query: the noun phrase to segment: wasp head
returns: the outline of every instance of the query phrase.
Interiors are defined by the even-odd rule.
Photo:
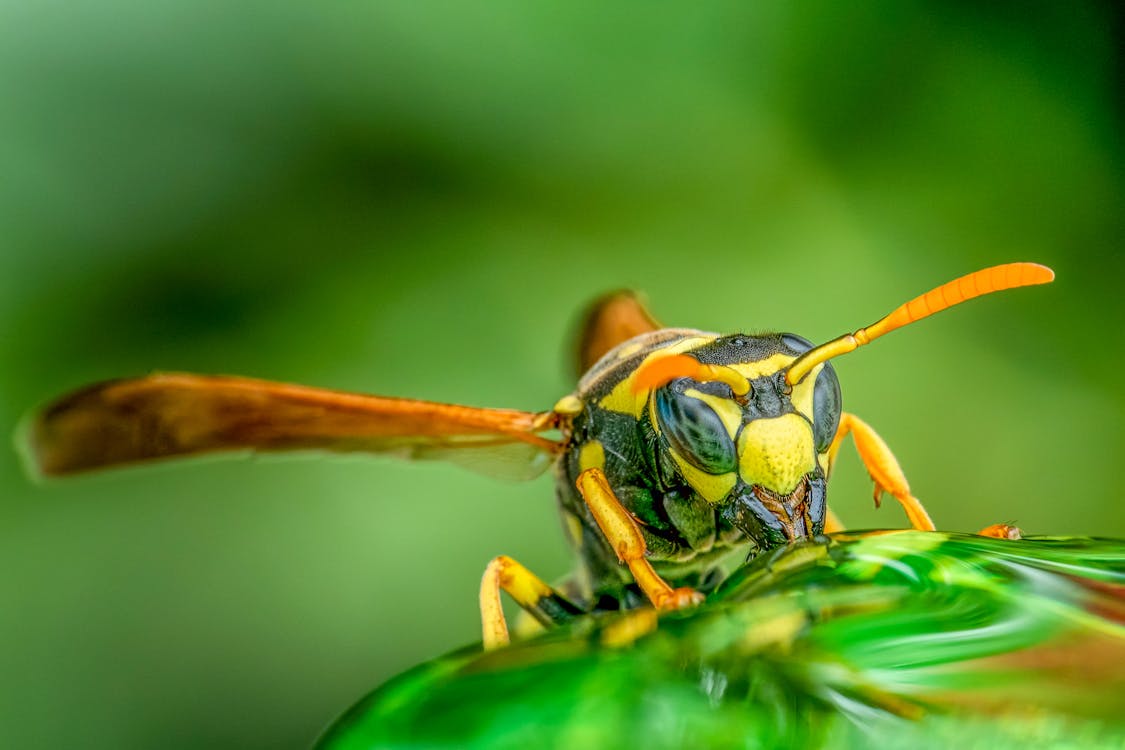
[[[824,460],[839,423],[841,405],[839,383],[831,366],[825,362],[813,376],[791,386],[785,378],[785,367],[813,345],[791,333],[760,336],[735,335],[719,338],[687,355],[677,364],[663,365],[666,382],[653,389],[649,402],[649,418],[659,437],[659,449],[665,451],[680,478],[698,494],[717,507],[727,521],[765,548],[821,533],[825,517]]]
[[[873,324],[813,347],[807,340],[790,334],[720,337],[690,351],[645,362],[633,378],[635,391],[649,390],[650,421],[683,479],[703,498],[721,508],[724,518],[766,548],[822,531],[824,520],[824,465],[840,419],[840,387],[828,360],[853,351],[886,334],[962,302],[995,291],[1051,282],[1055,272],[1042,265],[1022,262],[994,266],[957,278],[905,303]]]

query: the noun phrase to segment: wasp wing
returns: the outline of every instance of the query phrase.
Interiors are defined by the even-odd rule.
[[[26,436],[30,462],[44,475],[61,475],[161,458],[235,450],[270,451],[313,449],[326,451],[384,453],[409,458],[461,458],[461,453],[518,456],[518,462],[533,470],[545,467],[560,448],[560,443],[543,435],[556,427],[556,414],[480,408],[350,393],[239,377],[171,373],[97,383],[59,399],[31,419]]]
[[[606,295],[595,301],[587,310],[580,328],[577,358],[578,376],[582,375],[609,351],[621,343],[640,334],[658,330],[663,327],[650,314],[636,293],[628,290],[620,290]]]

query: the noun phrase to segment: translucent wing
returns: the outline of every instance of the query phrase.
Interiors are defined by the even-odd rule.
[[[29,460],[44,475],[61,475],[161,458],[234,450],[267,451],[312,449],[339,452],[387,453],[411,459],[460,457],[463,452],[513,457],[530,471],[514,471],[510,463],[502,473],[527,475],[546,466],[561,447],[559,442],[543,435],[557,426],[553,412],[535,413],[502,409],[490,409],[357,394],[238,377],[183,374],[158,374],[147,377],[109,381],[83,388],[54,402],[31,419],[26,436]]]
[[[577,363],[579,377],[585,373],[606,353],[619,344],[640,334],[658,330],[663,327],[653,318],[635,293],[626,289],[607,294],[594,302],[587,311],[580,328]]]

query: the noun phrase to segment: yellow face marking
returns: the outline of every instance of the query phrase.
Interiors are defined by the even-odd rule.
[[[732,400],[704,393],[694,389],[686,389],[683,394],[696,398],[705,403],[718,415],[732,441],[735,437],[742,422],[742,409]]]
[[[712,504],[718,504],[729,494],[736,484],[737,477],[735,471],[719,475],[709,474],[697,468],[684,460],[674,451],[669,451],[683,476],[689,484],[699,495]]]
[[[616,385],[611,393],[601,400],[599,406],[604,409],[631,415],[636,418],[640,417],[644,410],[649,394],[647,390],[635,394],[632,390],[632,374]],[[642,365],[654,359],[664,357],[689,351],[713,340],[714,337],[697,336],[685,338],[653,352],[645,358],[634,372],[638,371]]]
[[[758,361],[732,364],[728,366],[750,380],[764,376],[771,375],[783,369],[796,359],[793,355],[778,353]]]
[[[807,417],[811,421],[815,417],[813,408],[815,383],[816,379],[824,365],[820,364],[804,380],[793,386],[790,400],[795,410]]]
[[[737,481],[737,474],[733,472],[717,475],[710,474],[701,470],[687,462],[675,450],[669,450],[683,477],[698,494],[712,504],[718,504],[730,493]],[[650,398],[648,406],[650,422],[659,433],[660,427],[655,412],[655,400]],[[724,425],[731,432],[732,440],[736,433],[741,419],[740,412],[733,402],[727,401],[739,414],[732,428],[723,417]],[[699,395],[719,401],[725,400],[699,393]],[[694,395],[698,392],[691,388],[688,392]],[[724,412],[717,411],[720,415]]]
[[[569,394],[559,399],[553,408],[555,413],[565,416],[575,416],[581,413],[585,407],[583,403],[575,394]]]
[[[596,439],[586,443],[580,448],[579,455],[579,460],[580,470],[584,471],[591,468],[604,469],[605,465],[605,455],[603,445]]]
[[[780,494],[787,494],[793,491],[803,476],[815,469],[815,453],[811,426],[797,414],[789,413],[776,418],[754,420],[744,427],[737,446],[739,458],[739,472],[744,482],[751,485],[760,485]]]

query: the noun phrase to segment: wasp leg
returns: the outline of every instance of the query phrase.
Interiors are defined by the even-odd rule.
[[[580,609],[545,583],[521,564],[508,556],[498,556],[489,563],[482,578],[480,597],[484,648],[490,649],[509,644],[510,638],[507,624],[501,605],[500,590],[507,592],[523,610],[544,626],[550,626],[564,622],[581,613]]]
[[[912,495],[906,478],[892,452],[879,435],[867,424],[854,415],[844,411],[841,415],[839,428],[828,452],[828,464],[830,472],[842,440],[851,432],[861,459],[875,484],[874,502],[879,506],[882,493],[886,492],[896,498],[902,505],[913,529],[935,531],[935,526],[919,500]]]
[[[636,583],[657,609],[679,609],[700,603],[704,598],[701,593],[686,587],[674,589],[658,575],[646,558],[647,548],[643,535],[636,521],[618,500],[602,471],[597,468],[590,468],[579,474],[576,484],[599,526],[620,560],[628,566]]]
[[[1022,538],[1022,532],[1020,528],[1016,526],[1007,524],[993,524],[977,532],[977,534],[982,536],[1000,539],[1011,540],[1018,540]]]
[[[621,617],[607,626],[601,634],[601,644],[613,648],[629,646],[642,637],[656,630],[657,624],[657,613],[655,609],[644,608],[632,610],[621,615]]]

